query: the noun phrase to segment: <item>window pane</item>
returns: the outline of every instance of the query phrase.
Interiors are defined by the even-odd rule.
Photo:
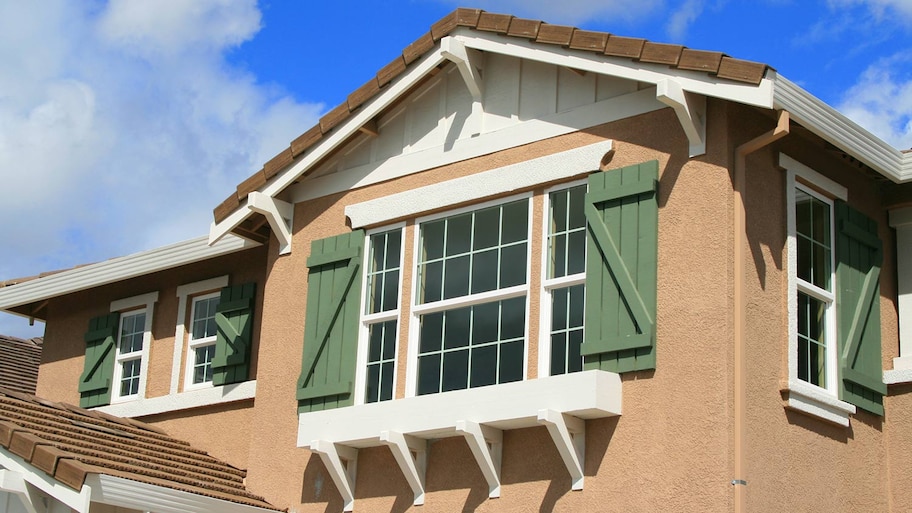
[[[525,296],[513,298],[501,302],[502,313],[501,322],[501,340],[520,338],[524,337],[525,319]]]
[[[499,302],[494,302],[475,306],[473,312],[472,340],[475,345],[492,342],[498,340]]]
[[[467,388],[468,364],[469,351],[467,349],[458,351],[446,352],[443,355],[443,368],[442,391],[447,391],[463,389]]]
[[[126,354],[141,351],[143,344],[143,337],[145,325],[145,313],[138,313],[140,314],[126,315],[122,317],[119,350],[120,354]]]
[[[585,229],[571,233],[569,236],[569,242],[567,266],[567,274],[575,274],[585,272],[586,244],[586,234]]]
[[[440,362],[441,354],[437,354],[431,354],[419,357],[418,362],[418,387],[417,394],[422,395],[440,392]]]
[[[524,348],[522,340],[505,343],[500,345],[499,380],[500,383],[519,381],[523,379],[523,358]]]
[[[197,340],[217,335],[216,332],[215,314],[217,305],[221,299],[217,296],[208,298],[195,300],[192,307],[193,315],[191,326],[191,338]]]
[[[445,220],[438,220],[421,224],[421,235],[423,254],[422,260],[425,261],[442,258],[443,256]]]
[[[585,229],[586,224],[585,217],[585,212],[584,205],[586,189],[585,184],[569,189],[570,200],[569,219],[569,229]]]
[[[581,284],[552,291],[551,362],[551,375],[582,371],[582,358],[580,354],[580,347],[583,337],[583,325],[585,286]]]
[[[419,351],[423,353],[440,350],[442,346],[443,326],[443,322],[444,312],[438,312],[421,316],[421,325]]]
[[[581,345],[583,341],[583,329],[577,329],[568,333],[568,348],[567,371],[570,372],[578,372],[582,370],[583,364],[583,359],[581,355]]]
[[[384,362],[382,365],[380,388],[380,401],[385,401],[393,399],[393,378],[394,362]]]
[[[548,242],[550,266],[548,270],[548,278],[555,278],[585,272],[586,233],[584,207],[585,190],[587,186],[578,186],[553,192],[549,195],[550,215],[552,220],[549,226]]]
[[[399,276],[399,270],[393,270],[384,274],[384,278],[382,311],[386,311],[395,310],[398,306]]]
[[[569,200],[567,191],[558,191],[550,195],[551,215],[551,233],[563,232],[567,230],[568,202]]]
[[[384,340],[382,355],[383,360],[394,360],[396,355],[397,327],[397,323],[396,319],[391,321],[388,321],[382,324],[383,328]]]
[[[368,358],[368,362],[376,362],[380,360],[383,349],[383,334],[382,325],[374,324],[369,327],[369,337]]]
[[[827,387],[826,370],[826,345],[825,328],[826,304],[799,291],[798,296],[798,374],[800,379],[821,387]]]
[[[549,277],[553,278],[565,276],[567,267],[568,234],[559,234],[551,237],[551,267],[549,270]]]
[[[469,333],[471,309],[467,307],[445,312],[444,321],[445,328],[444,331],[444,349],[449,349],[459,347],[463,347],[469,345]]]
[[[497,289],[498,253],[498,249],[494,249],[475,254],[472,264],[472,293],[479,293]]]
[[[445,254],[448,256],[460,255],[469,252],[470,246],[472,226],[472,214],[468,213],[452,217],[447,219],[446,244],[446,249]]]
[[[194,351],[193,384],[198,384],[212,381],[212,369],[211,362],[215,352],[215,345],[205,345],[207,346],[197,347]]]
[[[500,208],[490,208],[476,212],[475,221],[475,228],[473,249],[477,250],[495,247],[498,245],[499,238],[500,212]]]
[[[504,205],[502,217],[502,235],[501,244],[506,244],[526,240],[528,236],[528,202],[523,200]]]
[[[367,377],[365,402],[370,403],[379,401],[380,391],[379,389],[380,385],[380,364],[373,364],[367,366]]]
[[[505,288],[526,283],[526,270],[527,258],[526,243],[521,244],[502,248],[501,260],[502,264],[501,269],[500,284],[500,288]]]
[[[567,329],[568,315],[568,311],[569,289],[565,288],[552,291],[552,331]]]
[[[141,370],[141,360],[130,360],[122,363],[122,373],[120,391],[120,396],[138,395],[140,368]]]
[[[475,387],[491,385],[497,383],[497,345],[489,345],[473,349],[472,356],[472,363],[470,387]]]
[[[563,374],[566,372],[565,368],[567,356],[567,333],[563,331],[551,334],[551,350],[550,373],[552,375],[558,375]]]
[[[796,222],[797,259],[797,272],[799,278],[824,289],[830,290],[831,260],[831,218],[830,205],[797,188],[795,192],[796,198],[795,214]]]
[[[444,280],[444,299],[449,299],[464,296],[468,294],[469,286],[469,255],[454,258],[446,261],[445,275]]]

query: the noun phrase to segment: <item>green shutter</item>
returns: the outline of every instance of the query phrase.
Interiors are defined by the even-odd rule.
[[[86,347],[84,366],[84,371],[80,378],[78,389],[81,395],[80,406],[86,408],[106,405],[110,403],[111,393],[111,382],[113,378],[117,332],[119,325],[119,312],[92,318],[89,322],[88,332],[84,336]]]
[[[362,229],[349,233],[313,242],[307,264],[309,268],[302,371],[298,384],[297,395],[300,413],[353,405],[353,387],[355,372],[360,313],[361,275],[362,251],[365,237]]]
[[[620,372],[655,369],[655,323],[657,286],[658,176],[658,161],[651,161],[642,164],[590,175],[585,204],[588,233],[586,283],[585,336],[581,351],[585,359],[584,368]]]
[[[252,331],[255,282],[225,287],[221,290],[219,303],[216,310],[216,319],[217,328],[215,353],[212,359],[213,385],[218,386],[242,382],[247,380],[249,376],[250,351],[252,344]]]
[[[837,266],[836,271],[837,292],[836,303],[838,318],[838,343],[840,375],[841,379],[840,394],[841,399],[878,415],[883,415],[883,397],[887,391],[882,376],[880,309],[880,290],[879,283],[882,260],[882,244],[878,236],[878,227],[876,222],[840,201],[835,205],[835,216],[837,228],[836,253]]]

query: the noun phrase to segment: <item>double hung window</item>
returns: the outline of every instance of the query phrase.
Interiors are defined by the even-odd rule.
[[[217,331],[216,312],[220,299],[220,293],[213,293],[194,298],[192,303],[190,329],[188,341],[187,369],[188,387],[211,385],[213,379],[212,360],[215,353],[215,348]]]
[[[117,352],[115,361],[114,380],[116,386],[115,397],[122,398],[133,397],[139,395],[140,385],[140,378],[142,373],[144,337],[147,311],[143,310],[128,312],[121,315],[117,346]]]
[[[397,349],[398,323],[402,236],[402,229],[397,229],[369,235],[370,250],[366,284],[365,321],[367,332],[367,354],[364,402],[378,402],[392,399],[394,390]]]

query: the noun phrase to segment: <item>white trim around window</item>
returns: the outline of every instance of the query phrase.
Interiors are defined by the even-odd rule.
[[[110,304],[110,312],[122,312],[118,323],[117,342],[115,349],[115,359],[114,372],[111,387],[111,403],[137,400],[144,397],[146,388],[148,364],[151,344],[151,330],[154,306],[158,299],[158,291],[113,301]],[[137,351],[121,353],[121,337],[125,334],[124,323],[136,320],[137,315],[143,315],[142,330],[142,347]],[[135,393],[121,394],[121,381],[123,377],[123,364],[139,360],[138,383]]]
[[[898,311],[899,317],[899,356],[893,359],[893,370],[884,371],[884,381],[888,384],[895,384],[912,382],[912,258],[897,258]],[[891,210],[889,214],[890,224],[896,231],[896,255],[912,255],[912,206],[898,209]]]
[[[180,377],[183,359],[187,329],[187,309],[190,297],[203,293],[218,290],[228,285],[229,278],[227,274],[218,277],[182,285],[177,288],[176,295],[178,299],[178,308],[175,338],[170,387],[170,394],[177,394],[179,390]]]
[[[194,338],[195,325],[198,321],[211,320],[213,327],[215,320],[215,312],[211,309],[213,299],[216,305],[221,293],[219,291],[195,296],[190,299],[191,304],[191,311],[187,333],[187,347],[185,361],[185,371],[184,390],[212,387],[211,359],[214,354],[216,339],[215,329],[208,331],[201,338]],[[196,367],[200,364],[196,360],[196,351],[203,348],[208,350],[204,364],[209,369],[202,381],[196,382]],[[201,307],[206,308],[206,311],[201,310]],[[207,313],[213,314],[210,318]],[[207,317],[199,317],[203,315]]]
[[[787,404],[789,408],[844,426],[849,426],[849,415],[855,413],[855,406],[838,399],[838,370],[836,304],[834,198],[846,199],[848,190],[784,154],[780,154],[780,165],[786,169],[787,224],[788,320],[788,395]],[[796,212],[796,197],[800,193],[810,200],[826,206],[827,218],[824,224],[829,242],[829,255],[823,261],[828,267],[820,277],[824,285],[800,278],[798,266],[798,242]],[[810,319],[810,303],[818,304],[824,320],[816,326],[822,333],[824,364],[818,375],[811,370],[801,373],[799,367],[799,350],[802,342],[810,346],[807,352],[811,353],[810,345],[815,343],[807,338],[802,341],[799,336],[799,294],[807,298],[808,307],[805,313]],[[808,367],[811,357],[807,355]]]

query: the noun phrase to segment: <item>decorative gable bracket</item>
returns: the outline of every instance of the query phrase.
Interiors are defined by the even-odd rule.
[[[479,50],[467,48],[462,42],[457,40],[452,37],[444,37],[440,43],[440,53],[444,58],[453,62],[459,71],[475,103],[480,103],[482,100],[483,86],[482,79],[483,57]]]
[[[685,91],[679,82],[671,79],[665,79],[656,83],[656,99],[673,108],[690,144],[689,151],[689,157],[695,157],[706,153],[706,137],[705,133],[706,127],[706,100],[705,96]]]
[[[252,191],[248,197],[248,209],[264,215],[277,238],[279,242],[279,254],[282,255],[291,253],[292,239],[293,205],[257,191]]]

